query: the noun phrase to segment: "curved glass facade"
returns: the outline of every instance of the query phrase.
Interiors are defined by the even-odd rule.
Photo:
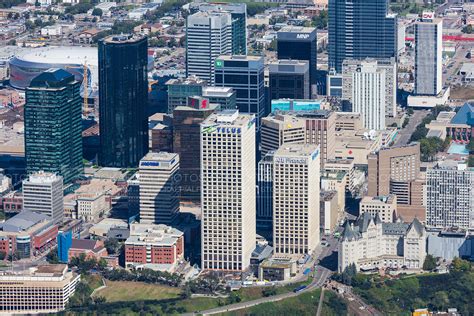
[[[31,241],[30,236],[17,236],[16,239],[16,252],[19,258],[29,258],[31,255],[31,250],[30,252],[31,246]]]

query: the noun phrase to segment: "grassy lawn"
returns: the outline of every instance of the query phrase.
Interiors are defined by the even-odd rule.
[[[229,304],[225,298],[192,298],[179,301],[176,303],[176,307],[180,307],[184,308],[188,312],[193,312],[205,310],[215,308],[220,306]],[[232,293],[240,298],[240,302],[244,302],[253,300],[258,299],[264,297],[263,293],[266,289],[270,289],[272,287],[246,287]],[[311,283],[311,279],[309,278],[306,280],[301,282],[285,285],[286,286],[275,287],[276,295],[291,292],[297,287],[301,285],[307,285]]]
[[[84,281],[89,285],[92,290],[93,290],[102,286],[103,286],[102,278],[98,275],[96,274],[93,274],[89,275],[82,275],[81,278]]]
[[[109,314],[118,315],[137,315],[139,311],[155,314],[174,315],[189,312],[197,312],[237,302],[242,302],[254,300],[263,297],[264,291],[271,287],[255,287],[243,288],[230,294],[230,297],[222,298],[200,297],[184,299],[180,298],[181,290],[176,288],[139,282],[115,281],[106,281],[107,287],[101,289],[94,293],[95,296],[101,296],[106,299],[106,303],[101,306],[90,306],[81,311],[93,311],[105,308]],[[274,287],[276,294],[280,294],[290,292],[296,287],[309,284],[311,280],[309,277],[306,281],[280,287]],[[99,276],[91,275],[84,277],[90,287],[95,288],[103,285]],[[306,292],[303,296],[308,296]],[[312,305],[311,300],[308,305]],[[289,305],[294,304],[290,302]]]
[[[139,282],[115,281],[106,281],[107,287],[96,292],[95,295],[105,297],[107,302],[131,301],[148,300],[154,300],[171,299],[179,297],[181,291],[177,288],[143,283]]]
[[[316,289],[310,292],[304,293],[296,297],[289,298],[281,301],[262,304],[249,308],[231,312],[220,314],[227,316],[238,316],[251,315],[255,316],[286,315],[315,315],[318,307],[320,295],[320,289]],[[329,316],[345,315],[347,312],[346,304],[342,301],[332,292],[326,291],[325,294],[322,311],[322,315]]]

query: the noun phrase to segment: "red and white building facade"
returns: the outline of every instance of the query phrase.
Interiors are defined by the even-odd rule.
[[[137,224],[131,224],[130,231],[130,236],[125,243],[125,264],[127,268],[138,268],[143,267],[156,270],[173,272],[179,263],[183,259],[184,253],[184,233],[172,227],[161,224]]]

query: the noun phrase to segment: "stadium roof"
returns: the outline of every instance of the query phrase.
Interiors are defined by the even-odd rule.
[[[43,47],[27,50],[17,55],[18,58],[25,61],[41,63],[73,64],[83,64],[85,63],[93,67],[98,67],[98,49],[95,47],[61,46],[59,47]]]

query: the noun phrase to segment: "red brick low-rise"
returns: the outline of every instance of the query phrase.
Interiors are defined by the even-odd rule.
[[[5,255],[14,254],[19,258],[28,258],[41,253],[55,246],[58,232],[58,226],[54,224],[51,218],[43,214],[27,211],[22,212],[0,224],[0,252]]]
[[[125,243],[125,259],[127,268],[139,267],[139,266],[151,268],[157,270],[162,270],[173,271],[176,266],[183,257],[184,251],[184,233],[172,227],[164,225],[142,224],[131,224],[130,236]]]

